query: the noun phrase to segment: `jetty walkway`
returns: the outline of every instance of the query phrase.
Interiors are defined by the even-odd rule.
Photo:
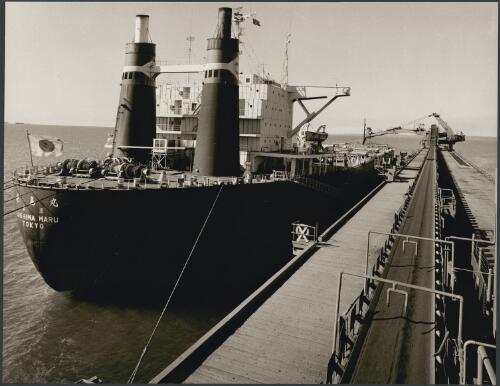
[[[239,317],[237,312],[229,315],[151,381],[151,383],[314,383],[325,382],[329,362],[332,355],[332,343],[339,272],[346,271],[365,274],[368,231],[390,232],[394,229],[395,215],[405,203],[406,195],[418,174],[428,151],[422,150],[399,175],[395,182],[385,184],[362,208],[335,233],[302,252],[309,255],[290,277],[231,331],[227,331],[226,326]],[[365,281],[355,279],[344,282],[340,299],[340,310],[347,309],[363,288]],[[370,241],[370,249],[368,256],[370,271],[377,260],[377,252],[384,247],[387,237],[373,237]],[[225,336],[222,340],[212,339],[223,330]],[[284,275],[279,272],[262,287]]]
[[[388,383],[420,384],[453,383],[469,384],[496,383],[496,375],[492,365],[495,360],[496,312],[496,227],[496,194],[494,178],[456,152],[438,149],[438,134],[436,129],[430,133],[429,150],[423,150],[398,174],[393,182],[383,182],[351,210],[349,214],[338,220],[199,340],[149,383]]]

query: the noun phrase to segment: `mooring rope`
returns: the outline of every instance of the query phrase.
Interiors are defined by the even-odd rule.
[[[9,186],[5,187],[6,184],[5,183],[3,189],[4,191],[12,188],[16,186],[17,185],[13,184]]]
[[[210,217],[218,199],[222,190],[223,185],[221,185],[216,197],[207,215],[203,224],[193,245],[190,252],[178,277],[163,309],[153,329],[134,369],[130,377],[127,382],[129,384],[133,382],[142,361],[146,352],[159,325],[169,305],[175,291],[187,266],[199,240]]]

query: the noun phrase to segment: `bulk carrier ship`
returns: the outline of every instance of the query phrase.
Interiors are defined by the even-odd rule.
[[[239,41],[232,28],[233,14],[231,8],[220,8],[216,36],[208,40],[207,63],[203,65],[163,66],[155,61],[155,44],[149,41],[149,16],[137,15],[134,41],[127,44],[112,152],[105,160],[69,159],[55,166],[30,168],[14,174],[19,208],[17,213],[19,228],[31,259],[48,285],[58,291],[110,288],[116,290],[170,287],[178,276],[188,256],[192,255],[186,280],[197,284],[198,289],[222,288],[226,292],[236,291],[246,283],[260,284],[292,257],[291,224],[296,221],[317,225],[320,230],[344,212],[383,179],[376,168],[394,165],[393,149],[377,146],[350,149],[346,146],[326,149],[321,145],[328,135],[323,129],[305,130],[313,119],[335,100],[350,94],[350,88],[336,88],[336,93],[316,112],[309,112],[304,103],[308,98],[303,87],[282,84],[251,74],[241,74],[238,69]],[[204,77],[202,86],[156,86],[156,78],[160,73],[202,73]],[[297,126],[292,127],[294,102],[301,106],[307,116]]]

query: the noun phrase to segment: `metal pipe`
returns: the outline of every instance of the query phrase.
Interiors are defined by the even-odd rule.
[[[137,43],[147,43],[148,41],[149,29],[149,16],[147,15],[136,15],[136,20],[135,31],[134,42]]]
[[[223,39],[227,39],[231,38],[231,28],[232,8],[224,7],[219,8],[217,29],[216,38]]]
[[[337,335],[337,320],[339,312],[341,285],[342,275],[347,275],[360,278],[372,280],[380,282],[392,284],[423,291],[425,292],[437,294],[455,299],[460,302],[459,311],[459,320],[457,341],[459,349],[459,358],[462,359],[461,350],[462,345],[463,307],[463,296],[425,287],[397,281],[368,275],[351,273],[349,272],[339,271],[339,283],[337,291],[336,314],[334,329],[333,345],[332,356],[335,352],[335,342]]]
[[[495,275],[491,270],[491,268],[490,267],[490,272],[479,271],[475,270],[471,270],[463,268],[456,268],[455,266],[454,270],[463,271],[473,273],[486,275],[490,275],[495,276]]]
[[[483,383],[483,357],[482,357],[480,349],[483,346],[478,346],[477,351],[477,376],[475,384],[480,385],[484,384]]]
[[[334,328],[333,333],[332,354],[333,355],[335,354],[337,333],[337,329],[339,313],[340,301],[340,296],[341,286],[343,275],[343,271],[340,271],[339,274],[338,284],[337,291],[337,296],[335,309]]]
[[[451,239],[458,240],[469,241],[485,243],[491,245],[495,245],[496,243],[489,240],[476,239],[474,234],[473,233],[472,238],[468,238],[456,236],[448,236],[447,235],[446,240]]]
[[[488,271],[487,289],[487,295],[486,297],[488,304],[491,300],[491,296],[492,296],[491,292],[492,280],[492,270],[490,267]]]
[[[365,275],[368,275],[368,266],[369,256],[370,238],[368,234],[367,247],[366,254],[365,271]],[[365,294],[369,295],[368,294],[368,281],[366,278],[365,283]],[[369,233],[370,235],[370,232]]]
[[[458,236],[448,236],[444,239],[448,241],[453,239],[454,240],[471,241],[471,259],[475,258],[474,257],[474,243],[477,242],[485,243],[489,245],[495,245],[495,242],[494,242],[487,240],[476,239],[474,234],[473,233],[471,238],[460,237]],[[452,282],[451,284],[452,292],[454,291],[455,271],[454,256],[454,243],[452,243],[452,264],[451,268]],[[479,265],[478,264],[480,270],[481,267],[479,263]],[[462,269],[460,270],[464,270],[466,269]]]
[[[495,385],[496,383],[496,375],[495,370],[492,365],[490,359],[487,354],[485,349],[484,346],[479,346],[478,349],[478,355],[481,359],[481,364],[483,364],[486,369],[491,382],[491,384]],[[481,385],[482,383],[482,367],[484,366],[480,365],[481,371]],[[479,360],[478,363],[479,365]]]
[[[464,343],[462,351],[463,351],[462,356],[461,355],[463,365],[460,372],[460,384],[466,384],[467,354],[466,356],[468,346],[471,345],[476,345],[493,348],[496,349],[496,345],[486,343],[472,340],[469,340]],[[496,384],[496,375],[495,378],[495,382],[492,384]]]
[[[397,233],[389,232],[385,232],[371,231],[372,230],[368,231],[368,238],[369,240],[371,234],[385,235],[389,236],[398,237],[410,237],[416,239],[430,241],[438,242],[448,244],[450,244],[452,248],[452,258],[454,254],[454,249],[453,245],[454,243],[445,239],[445,240],[434,238],[430,238],[411,235]],[[365,263],[365,273],[369,272],[368,271],[368,252],[367,255]]]
[[[472,239],[471,248],[471,262],[473,258],[474,260],[475,255],[474,250],[475,239],[475,235],[473,232],[472,236],[471,241]],[[480,269],[480,266],[479,267]]]
[[[440,354],[443,349],[447,339],[448,339],[449,334],[449,330],[446,330],[446,331],[440,346],[436,352],[435,351],[434,356],[436,356]]]

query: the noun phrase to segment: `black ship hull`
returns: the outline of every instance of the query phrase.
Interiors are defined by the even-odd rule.
[[[239,291],[243,288],[253,289],[286,263],[292,256],[291,223],[298,220],[323,228],[340,215],[380,181],[380,177],[370,167],[348,172],[340,180],[337,172],[322,178],[333,182],[334,190],[326,194],[290,181],[189,188],[111,190],[74,190],[18,185],[19,205],[26,206],[17,213],[19,227],[31,258],[47,284],[57,291],[75,290],[86,291],[110,290],[139,292],[171,287],[181,270],[215,201],[215,205],[194,250],[183,280],[204,290]]]

